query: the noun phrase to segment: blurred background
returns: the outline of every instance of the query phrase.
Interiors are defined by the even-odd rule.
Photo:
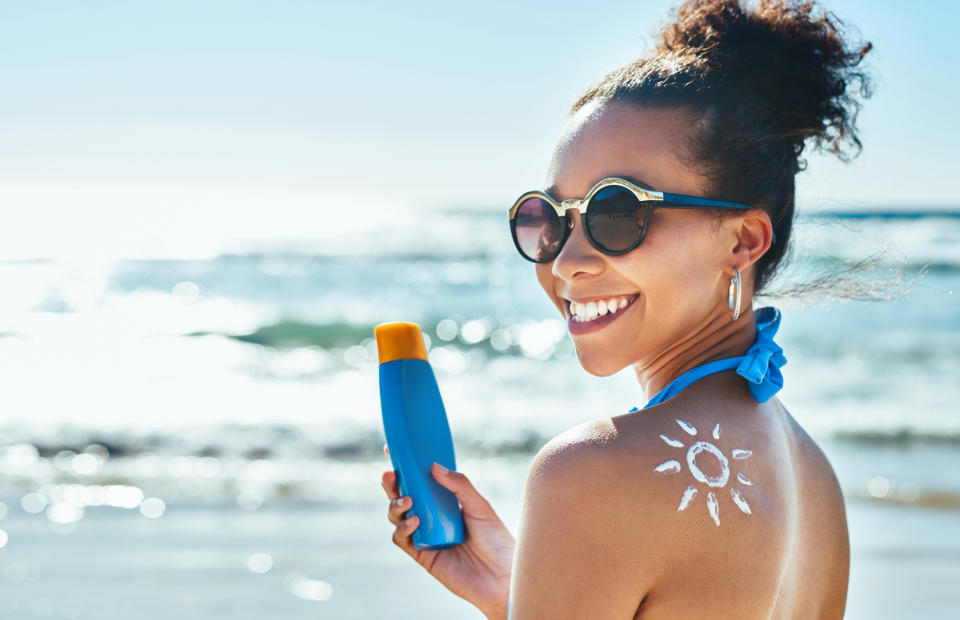
[[[624,413],[647,402],[630,368],[608,378],[592,377],[579,366],[564,324],[510,239],[506,211],[517,194],[542,185],[551,152],[572,100],[602,74],[643,54],[673,2],[436,2],[172,1],[163,2],[0,1],[0,436],[0,615],[4,618],[483,618],[393,545],[380,474],[391,466],[384,454],[373,325],[413,320],[423,327],[456,445],[458,463],[516,533],[526,471],[535,452],[554,435],[586,420]],[[799,181],[794,259],[777,284],[786,289],[870,256],[876,281],[898,282],[892,301],[841,301],[829,297],[756,300],[784,310],[778,340],[788,357],[781,399],[830,457],[846,495],[852,548],[848,618],[956,617],[960,562],[960,206],[956,198],[958,90],[952,44],[959,9],[954,3],[833,0],[826,5],[876,46],[867,57],[877,76],[876,93],[859,115],[864,152],[850,164],[812,153]]]

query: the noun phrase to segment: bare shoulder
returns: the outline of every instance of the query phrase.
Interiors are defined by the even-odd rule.
[[[793,616],[842,617],[849,565],[848,543],[842,494],[831,465],[819,447],[775,398],[760,405],[744,390],[741,378],[717,374],[704,378],[666,402],[644,410],[586,422],[554,437],[536,454],[529,473],[514,568],[517,604],[543,611],[561,603],[586,615],[557,611],[556,617],[639,617],[650,616],[707,617]],[[547,565],[560,568],[545,573],[537,568]],[[571,592],[571,598],[558,597],[557,592]],[[607,598],[591,594],[596,588]]]
[[[644,606],[651,615],[747,617],[770,611],[790,578],[787,571],[797,542],[798,506],[794,451],[773,401],[760,406],[747,392],[747,399],[724,392],[724,377],[703,378],[697,390],[690,389],[655,407],[608,419],[619,441],[613,457],[621,464],[620,475],[628,499],[651,518],[641,520],[642,526],[655,533],[648,551],[657,558],[659,572]]]
[[[735,403],[678,397],[650,409],[610,418],[608,424],[617,429],[618,447],[613,457],[623,464],[625,476],[630,471],[636,494],[671,514],[670,521],[683,535],[712,538],[720,532],[730,533],[745,525],[753,530],[763,529],[766,525],[780,523],[788,510],[793,477],[792,449],[777,421],[770,419],[751,402],[747,411],[737,411]]]
[[[622,612],[632,605],[632,614],[649,593],[676,573],[678,567],[707,550],[703,544],[716,534],[708,503],[714,495],[705,488],[697,495],[672,475],[682,459],[678,447],[666,444],[652,428],[644,430],[640,418],[620,416],[589,421],[559,434],[544,445],[534,458],[528,474],[523,517],[531,529],[543,529],[543,519],[549,519],[546,505],[552,506],[555,518],[563,517],[570,533],[579,529],[576,538],[590,540],[601,561],[591,575],[622,582]],[[693,499],[699,499],[701,512],[694,516]],[[681,503],[688,512],[677,514]],[[610,595],[612,589],[607,585],[601,588]]]
[[[798,512],[800,516],[799,535],[804,541],[804,552],[798,555],[797,573],[809,575],[808,580],[821,593],[822,601],[816,611],[820,617],[843,617],[845,608],[850,566],[850,544],[844,497],[836,474],[828,458],[821,448],[792,417],[784,408],[785,422],[791,430],[798,462],[798,494],[802,499]]]
[[[602,420],[579,425],[553,438],[538,451],[528,473],[511,578],[511,613],[518,617],[582,618],[587,617],[632,618],[656,579],[658,563],[652,552],[659,532],[653,527],[656,518],[652,511],[639,504],[630,490],[632,483],[624,478],[624,464],[615,457],[618,443],[617,429]]]
[[[842,491],[835,472],[827,456],[816,442],[784,407],[783,412],[784,422],[788,429],[800,462],[806,469],[805,478],[819,482],[818,487],[818,494],[829,496],[842,505]]]

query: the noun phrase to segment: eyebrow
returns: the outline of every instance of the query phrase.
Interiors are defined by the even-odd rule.
[[[653,186],[631,175],[625,174],[615,174],[613,175],[609,175],[603,178],[617,177],[628,181],[642,188],[652,191],[656,191]],[[557,186],[554,184],[544,190],[549,195],[554,197],[556,196]],[[598,182],[603,179],[598,179],[594,184],[594,185]]]

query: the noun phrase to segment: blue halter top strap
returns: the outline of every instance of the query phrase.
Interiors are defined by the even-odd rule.
[[[757,336],[755,343],[749,348],[745,355],[710,361],[686,371],[678,376],[646,403],[644,409],[660,403],[669,399],[700,378],[724,370],[733,369],[748,381],[748,386],[752,394],[758,402],[765,402],[783,387],[783,378],[779,368],[787,363],[782,348],[772,340],[779,327],[781,314],[777,307],[767,306],[754,311]],[[639,411],[635,406],[630,412]]]

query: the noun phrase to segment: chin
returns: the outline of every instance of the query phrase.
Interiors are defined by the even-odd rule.
[[[601,352],[594,355],[585,355],[577,348],[577,357],[580,364],[589,374],[599,377],[606,377],[615,374],[624,368],[626,364],[620,364]]]

